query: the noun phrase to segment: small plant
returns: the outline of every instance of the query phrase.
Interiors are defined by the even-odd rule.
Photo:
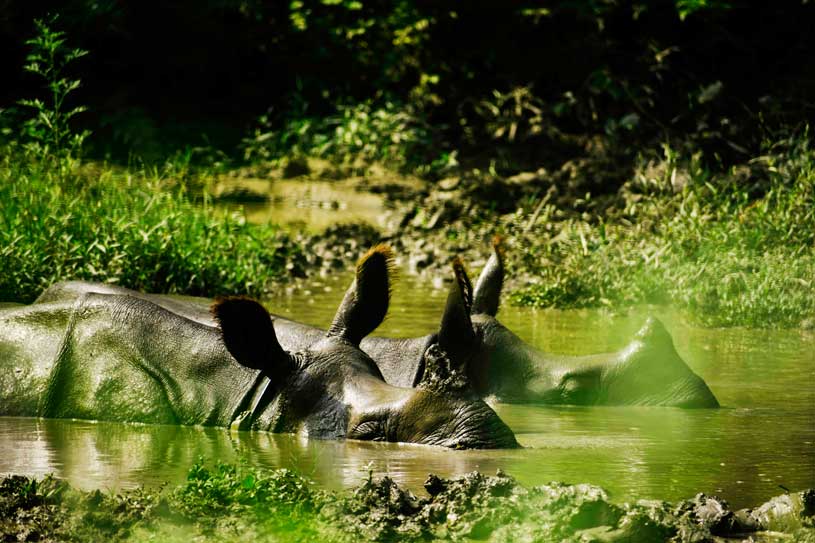
[[[89,135],[89,131],[73,132],[70,127],[71,119],[88,108],[82,106],[68,107],[66,100],[80,85],[80,80],[66,78],[66,66],[89,53],[83,49],[66,47],[65,33],[52,29],[58,18],[52,17],[46,21],[35,19],[36,35],[25,43],[32,48],[26,57],[25,70],[43,79],[48,90],[48,97],[45,101],[37,98],[20,100],[20,104],[29,108],[33,114],[24,124],[24,130],[30,141],[29,148],[34,150],[40,157],[51,155],[61,158],[78,157],[85,140]]]

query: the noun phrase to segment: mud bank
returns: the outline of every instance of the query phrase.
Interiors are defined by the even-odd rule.
[[[773,154],[772,166],[756,160],[720,173],[704,172],[669,157],[645,154],[632,170],[617,172],[618,182],[602,182],[615,167],[615,161],[597,158],[567,161],[552,171],[541,169],[507,176],[474,170],[436,181],[395,184],[399,176],[377,173],[357,179],[353,190],[380,194],[383,206],[374,226],[336,226],[303,242],[305,269],[346,267],[351,259],[342,259],[349,238],[362,244],[386,240],[401,259],[399,265],[423,276],[448,277],[449,261],[459,254],[474,269],[480,268],[490,253],[490,241],[499,234],[506,248],[507,296],[514,304],[539,307],[570,308],[601,307],[618,310],[644,304],[672,305],[705,326],[795,327],[812,328],[815,321],[811,275],[815,254],[812,250],[813,151],[805,144],[791,144],[786,154]],[[743,189],[747,185],[758,187],[754,194]]]
[[[753,509],[731,510],[725,501],[704,494],[676,503],[641,501],[631,504],[614,504],[604,490],[593,485],[552,483],[527,489],[500,471],[493,477],[476,472],[452,479],[427,476],[425,497],[418,497],[387,478],[363,480],[362,484],[345,492],[327,492],[316,487],[310,480],[286,470],[263,471],[220,464],[211,469],[198,464],[191,468],[186,483],[174,489],[136,489],[117,494],[101,491],[83,492],[53,478],[35,480],[13,475],[0,481],[0,541],[175,540],[218,541],[287,541],[317,539],[324,541],[448,541],[478,540],[512,542],[542,541],[621,542],[674,541],[689,542],[737,540],[764,541],[790,540],[815,542],[815,490],[782,494]]]

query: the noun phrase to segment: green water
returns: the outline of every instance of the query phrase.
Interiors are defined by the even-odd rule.
[[[0,418],[0,473],[55,474],[82,488],[114,488],[182,481],[190,464],[200,456],[269,467],[293,467],[332,489],[357,483],[371,470],[377,475],[387,474],[418,491],[429,471],[447,476],[478,470],[490,473],[500,467],[529,486],[551,481],[588,482],[605,487],[617,501],[647,498],[678,500],[702,491],[719,494],[737,507],[755,505],[783,492],[781,485],[792,490],[815,486],[815,333],[797,330],[696,329],[665,310],[641,310],[638,314],[611,316],[595,311],[541,311],[504,307],[499,316],[503,323],[529,342],[546,351],[576,354],[613,350],[626,344],[649,312],[661,317],[672,334],[679,353],[709,384],[724,408],[716,410],[688,410],[661,408],[494,406],[526,448],[515,451],[457,451],[412,445],[335,441],[309,441],[298,436],[237,432],[227,430],[28,419]],[[434,330],[439,319],[446,293],[430,283],[404,276],[396,288],[390,314],[378,333],[396,336],[418,335]],[[267,302],[275,312],[317,325],[327,326],[349,280],[349,276],[317,280]]]
[[[216,194],[231,190],[242,189],[269,199],[265,202],[228,204],[219,204],[219,207],[229,210],[240,209],[249,222],[258,223],[274,223],[296,231],[321,232],[336,224],[365,223],[383,229],[387,226],[387,215],[384,197],[370,192],[357,190],[355,180],[336,181],[291,179],[277,180],[273,182],[265,179],[235,179],[220,184],[215,190]]]

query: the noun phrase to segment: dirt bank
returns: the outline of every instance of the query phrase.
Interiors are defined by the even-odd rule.
[[[319,538],[323,541],[447,541],[480,540],[508,542],[533,541],[630,542],[671,541],[692,542],[733,540],[772,541],[782,540],[815,541],[815,491],[788,492],[754,508],[734,511],[723,500],[702,494],[678,503],[642,501],[631,504],[614,504],[603,489],[591,485],[554,483],[526,489],[500,470],[494,477],[475,472],[449,480],[430,475],[425,484],[427,496],[419,498],[387,478],[366,480],[357,487],[339,493],[320,490],[308,480],[286,470],[264,471],[219,464],[212,470],[198,464],[190,470],[187,483],[174,489],[132,490],[120,493],[79,491],[55,479],[34,480],[13,476],[0,480],[0,541],[160,540],[233,541],[242,540],[283,541]]]

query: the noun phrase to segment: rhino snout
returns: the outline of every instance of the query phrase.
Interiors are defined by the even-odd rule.
[[[488,405],[479,399],[471,399],[435,412],[432,416],[422,418],[423,425],[403,429],[413,435],[411,441],[428,445],[442,446],[455,449],[481,449],[516,448],[520,447],[512,431]]]
[[[482,405],[475,407],[467,407],[459,412],[453,422],[454,428],[443,440],[440,445],[456,449],[480,449],[521,448],[512,431],[491,408],[480,401]]]

